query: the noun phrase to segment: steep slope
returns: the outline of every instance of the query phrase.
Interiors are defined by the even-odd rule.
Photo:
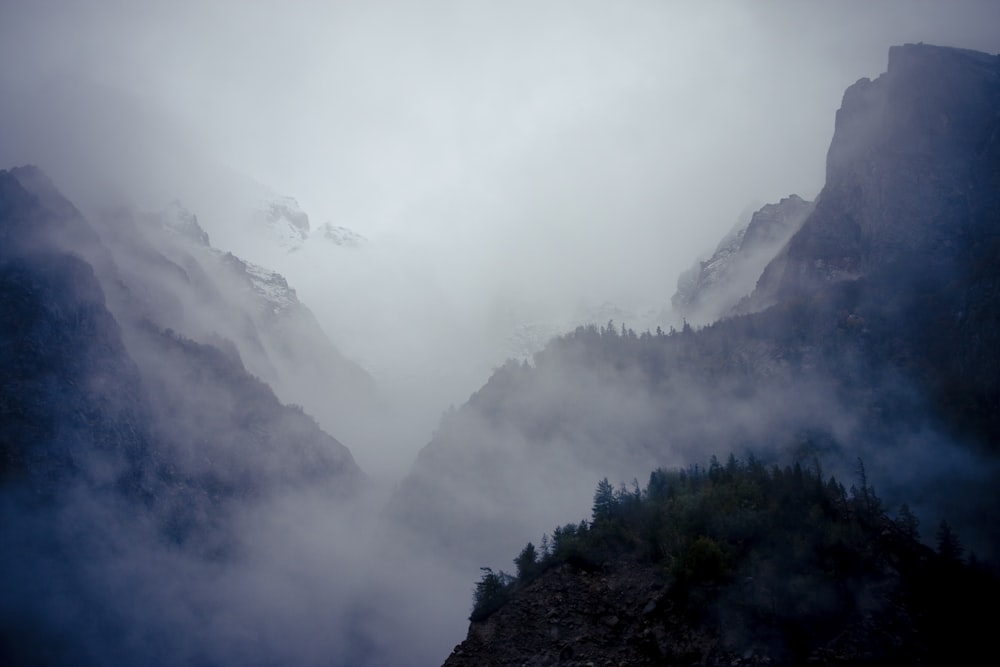
[[[164,327],[172,295],[132,288],[95,230],[36,168],[0,171],[0,283],[2,390],[0,394],[0,517],[5,529],[0,555],[0,662],[7,664],[74,664],[179,663],[232,664],[233,639],[209,635],[192,620],[225,600],[226,577],[242,572],[236,565],[262,557],[254,544],[277,504],[312,494],[333,514],[346,508],[367,484],[349,452],[299,409],[282,405],[268,386],[247,373],[234,346],[219,338],[217,346],[195,342]],[[236,659],[242,664],[271,660],[264,650],[258,659]],[[160,255],[148,258],[169,265]]]
[[[891,503],[907,497],[921,515],[934,520],[947,513],[981,553],[1000,554],[1000,536],[980,510],[1000,503],[995,486],[1000,396],[996,333],[1000,328],[1000,292],[995,258],[1000,229],[997,146],[997,57],[938,47],[910,46],[893,49],[889,72],[877,82],[852,88],[840,113],[831,151],[829,183],[800,229],[765,271],[748,305],[765,310],[668,335],[621,333],[615,328],[582,328],[552,344],[529,365],[502,367],[466,405],[445,419],[398,492],[393,509],[403,525],[436,517],[428,539],[461,555],[470,566],[494,562],[501,547],[511,553],[514,532],[538,536],[555,510],[567,515],[583,503],[587,477],[629,480],[658,465],[673,465],[731,450],[777,460],[818,458],[827,469],[843,473],[862,455]],[[857,115],[855,97],[870,89],[879,101],[876,113]],[[931,120],[946,130],[906,141]]]
[[[980,441],[996,443],[1000,434],[1000,364],[995,352],[1000,328],[1000,300],[995,263],[1000,243],[1000,84],[1000,57],[965,50],[911,44],[890,49],[888,71],[874,81],[860,80],[846,91],[827,159],[827,182],[811,215],[777,258],[766,268],[749,302],[755,307],[798,298],[839,281],[862,280],[863,292],[855,306],[872,335],[895,341],[886,352],[904,361],[933,393],[939,409]]]
[[[944,281],[965,267],[980,245],[996,238],[996,222],[1000,204],[997,175],[1000,158],[1000,121],[995,112],[1000,103],[1000,57],[983,53],[925,45],[910,44],[890,48],[888,71],[874,81],[862,79],[847,89],[836,117],[835,132],[827,157],[827,182],[816,203],[816,209],[793,237],[786,250],[767,267],[754,294],[754,301],[766,303],[810,292],[828,282],[890,272],[896,280],[914,280],[917,274]]]
[[[352,444],[365,445],[365,424],[381,417],[381,400],[373,379],[360,366],[344,357],[328,338],[313,315],[281,274],[213,247],[195,215],[176,202],[154,215],[119,209],[97,221],[118,267],[133,291],[141,291],[145,302],[156,303],[143,317],[202,343],[214,344],[220,339],[231,341],[249,371],[269,384],[283,402],[301,405],[326,429]]]
[[[138,483],[143,467],[140,462],[149,457],[149,407],[143,398],[138,370],[125,351],[120,328],[106,308],[104,294],[91,266],[78,257],[63,252],[51,239],[68,234],[68,221],[42,208],[11,172],[0,172],[0,312],[0,331],[3,390],[0,396],[0,469],[7,484],[26,484],[43,496],[53,493],[64,479],[79,476],[99,484],[131,486]],[[84,227],[80,232],[85,237],[93,233]]]
[[[722,240],[708,259],[697,263],[679,277],[677,291],[670,300],[676,313],[696,325],[705,324],[729,314],[741,300],[749,295],[766,265],[774,258],[800,226],[812,210],[812,204],[794,194],[775,204],[768,204],[752,214],[748,223],[736,227]]]

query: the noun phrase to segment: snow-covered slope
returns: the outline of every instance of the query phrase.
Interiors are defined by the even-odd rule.
[[[97,227],[133,291],[148,305],[145,318],[190,339],[232,350],[251,373],[268,383],[283,402],[301,405],[327,430],[346,442],[365,443],[364,421],[377,419],[378,399],[374,381],[365,370],[342,354],[326,335],[315,316],[300,300],[296,291],[281,273],[213,246],[198,216],[174,199],[157,212],[139,212],[128,208],[95,218]]]
[[[698,262],[679,277],[676,294],[670,299],[677,314],[695,324],[705,324],[730,314],[735,306],[752,292],[763,270],[800,227],[813,208],[813,204],[793,194],[774,204],[767,204],[752,215],[748,221],[738,223],[719,243],[710,257]]]
[[[350,248],[359,248],[368,241],[365,237],[349,228],[327,222],[323,224],[312,234],[311,238],[317,239],[331,243],[335,245]]]

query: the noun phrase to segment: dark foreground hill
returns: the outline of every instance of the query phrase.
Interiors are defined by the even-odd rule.
[[[727,463],[652,474],[646,489],[615,489],[605,480],[597,487],[591,521],[557,527],[540,552],[530,542],[516,559],[517,577],[488,570],[477,586],[468,638],[456,648],[444,665],[661,665],[665,664],[736,665],[934,665],[975,663],[992,648],[991,632],[1000,618],[993,601],[1000,590],[1000,580],[973,561],[964,563],[961,542],[945,522],[938,527],[936,552],[919,542],[918,521],[905,505],[894,519],[888,516],[860,466],[858,483],[848,492],[837,480],[797,466],[769,469],[754,459],[744,463],[731,457]]]

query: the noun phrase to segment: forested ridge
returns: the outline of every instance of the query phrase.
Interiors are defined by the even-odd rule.
[[[652,472],[645,487],[598,482],[590,519],[559,526],[537,546],[529,542],[515,560],[515,574],[485,568],[474,594],[473,628],[509,607],[560,605],[548,597],[547,580],[565,576],[566,568],[584,577],[632,569],[628,586],[638,592],[657,591],[641,611],[615,608],[621,589],[594,601],[594,623],[620,629],[593,649],[632,652],[644,659],[700,659],[749,654],[784,664],[862,662],[874,664],[943,664],[985,648],[998,615],[988,606],[1000,589],[996,576],[965,548],[947,521],[923,530],[934,548],[922,543],[920,522],[906,504],[889,509],[872,487],[861,459],[849,486],[814,465],[767,466],[751,455],[745,462],[732,455],[723,463],[713,457],[708,465]],[[705,655],[706,642],[676,640],[681,626],[703,637],[712,647]],[[524,640],[523,647],[534,656],[543,652],[540,646]]]

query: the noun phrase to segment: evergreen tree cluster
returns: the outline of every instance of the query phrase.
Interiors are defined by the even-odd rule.
[[[590,520],[558,526],[537,550],[530,542],[515,560],[517,575],[487,571],[477,588],[471,621],[483,620],[551,568],[564,565],[597,572],[616,559],[630,559],[658,566],[676,608],[695,619],[735,617],[753,633],[802,636],[807,644],[855,622],[899,624],[904,616],[914,631],[931,628],[914,655],[935,652],[935,637],[963,638],[985,630],[991,618],[971,614],[968,598],[999,592],[996,578],[971,559],[963,561],[961,542],[944,521],[937,532],[937,552],[919,541],[918,520],[905,504],[891,517],[870,483],[859,459],[855,483],[848,488],[834,477],[825,478],[817,465],[767,466],[752,456],[743,462],[731,454],[724,464],[713,456],[708,466],[653,471],[644,489],[637,483],[615,487],[605,478],[597,484]],[[866,601],[872,591],[881,591],[879,604]]]

